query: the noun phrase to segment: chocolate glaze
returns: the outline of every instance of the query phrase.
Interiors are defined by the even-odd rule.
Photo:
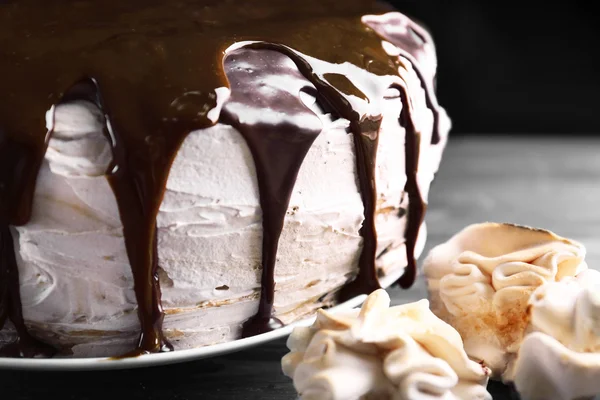
[[[318,97],[326,104],[325,108],[332,110],[340,116],[350,121],[350,129],[354,136],[359,187],[364,206],[365,219],[359,233],[363,238],[363,248],[359,261],[359,270],[357,276],[341,290],[339,296],[342,301],[360,294],[369,293],[380,288],[376,273],[375,263],[377,240],[375,225],[376,192],[375,183],[375,166],[378,138],[381,116],[375,119],[365,118],[355,111],[344,94],[366,99],[365,95],[347,78],[340,79],[338,75],[327,73],[321,77],[314,72],[310,64],[295,52],[285,46],[269,43],[255,43],[247,47],[257,49],[272,49],[288,56],[294,61],[298,69],[316,88]],[[263,252],[263,277],[269,276],[269,285],[262,284],[261,290],[261,299],[266,298],[271,300],[270,311],[274,294],[274,284],[271,284],[274,271],[274,264],[264,265],[265,256]],[[286,203],[280,205],[277,238],[279,235],[289,200],[289,194]],[[294,180],[289,183],[290,195],[301,163],[297,163],[293,174]],[[311,145],[294,150],[304,156],[309,149]],[[259,188],[261,180],[268,179],[268,175],[258,172]],[[295,135],[299,133],[306,135],[306,127]],[[270,246],[275,251],[271,256],[276,257],[276,247]],[[316,138],[315,134],[310,143]],[[262,329],[267,329],[265,324]],[[261,312],[259,307],[259,316]]]
[[[0,230],[2,266],[0,273],[0,323],[9,316],[19,336],[9,355],[28,357],[52,353],[29,335],[21,314],[18,277],[9,225],[25,225],[30,218],[36,179],[52,129],[46,129],[44,114],[61,101],[84,100],[97,104],[105,116],[106,134],[112,144],[113,162],[106,173],[118,203],[127,252],[132,269],[141,328],[138,344],[129,355],[167,351],[172,349],[163,336],[161,296],[157,274],[156,219],[172,161],[185,137],[192,131],[201,130],[217,122],[207,114],[217,105],[216,87],[230,86],[231,98],[225,104],[219,121],[234,126],[246,138],[256,165],[264,228],[260,303],[257,315],[244,325],[245,336],[266,331],[279,322],[271,320],[274,292],[274,273],[278,242],[290,196],[302,161],[321,129],[317,118],[298,98],[300,91],[312,92],[319,101],[349,121],[355,141],[360,188],[366,216],[360,232],[364,239],[358,275],[342,292],[342,298],[379,288],[374,262],[377,244],[375,225],[375,160],[381,116],[361,115],[348,100],[349,94],[365,101],[371,100],[348,77],[334,72],[318,75],[306,56],[333,64],[349,63],[376,75],[396,76],[400,58],[387,55],[381,45],[385,25],[367,27],[360,17],[387,10],[370,0],[307,0],[290,5],[277,0],[256,0],[251,7],[241,7],[232,0],[130,0],[84,0],[68,2],[24,0],[0,3],[0,143]],[[416,180],[418,160],[418,138],[411,120],[407,93],[399,86],[403,104],[401,123],[406,129],[407,190],[410,198],[406,243],[409,265],[402,286],[411,286],[416,269],[412,255],[424,209]],[[417,68],[423,45],[399,34],[388,40],[404,48],[403,57],[413,64],[427,93],[429,106],[438,120],[431,79]],[[223,57],[228,46],[243,40],[258,41],[240,50],[233,50]],[[274,75],[285,78],[290,87],[277,90],[268,78]],[[257,118],[257,108],[278,118]],[[289,68],[290,59],[298,69]]]
[[[377,247],[377,234],[375,224],[375,217],[377,193],[375,182],[375,170],[377,150],[381,120],[366,119],[360,122],[355,112],[354,118],[350,119],[351,123],[351,130],[354,135],[354,139],[357,162],[357,169],[359,180],[359,187],[364,207],[365,218],[359,232],[363,239],[363,248],[359,260],[359,270],[355,279],[343,287],[340,293],[340,300],[345,301],[359,294],[367,294],[381,287],[378,280],[375,264]]]
[[[124,356],[131,356],[145,353],[171,351],[172,347],[164,338],[162,332],[162,323],[164,316],[160,300],[161,296],[158,275],[156,236],[156,215],[159,205],[153,197],[161,196],[163,189],[153,187],[154,180],[145,175],[149,173],[147,169],[131,171],[132,166],[125,149],[121,132],[114,124],[107,113],[105,117],[105,134],[109,136],[113,145],[113,160],[107,171],[107,177],[117,199],[127,253],[132,268],[138,311],[141,327],[141,332],[136,349]],[[107,109],[100,95],[98,83],[95,79],[87,78],[77,83],[66,92],[60,102],[67,102],[80,100],[89,101],[105,112]],[[152,160],[146,153],[140,157],[145,162]]]

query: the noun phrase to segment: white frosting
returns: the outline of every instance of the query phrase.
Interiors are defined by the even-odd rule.
[[[484,361],[492,370],[496,377],[502,375],[518,349],[528,322],[526,314],[526,309],[531,293],[540,285],[574,275],[587,268],[584,260],[585,250],[581,244],[558,236],[548,231],[506,224],[485,223],[469,226],[445,243],[433,249],[423,264],[432,302],[432,310],[440,317],[455,327],[461,334],[465,342],[465,349],[470,356]]]
[[[111,161],[110,145],[103,133],[100,113],[87,103],[61,104],[48,113],[48,125],[55,127],[38,177],[31,220],[27,225],[13,228],[20,276],[24,315],[28,324],[48,341],[71,346],[75,356],[104,355],[130,349],[138,333],[137,305],[116,200],[104,174]],[[190,133],[183,143],[172,166],[158,215],[158,250],[162,299],[166,314],[164,325],[166,335],[178,349],[222,342],[238,337],[242,323],[256,312],[260,287],[260,266],[262,231],[256,176],[251,154],[242,136],[232,127],[218,123],[211,128]],[[324,128],[302,164],[290,203],[281,238],[275,272],[276,288],[274,312],[286,324],[332,301],[322,296],[337,289],[356,273],[362,242],[359,232],[364,216],[357,180],[353,139],[347,132],[348,120],[333,120],[312,104]],[[406,263],[403,233],[406,219],[397,217],[400,206],[406,207],[404,161],[404,130],[398,122],[401,106],[400,98],[383,98],[381,87],[390,83],[392,77],[379,77],[361,70],[361,81],[370,84],[360,88],[382,97],[379,104],[383,116],[376,164],[378,253],[388,250],[376,263],[384,273],[398,275]],[[430,146],[432,118],[417,76],[409,67],[402,74],[410,88],[411,102],[422,135],[419,180],[425,195],[439,163],[447,131],[442,132],[443,141],[438,146]],[[229,96],[228,89],[219,87],[216,91],[219,103],[212,119]],[[320,62],[319,68],[342,72],[353,67]],[[443,113],[442,126],[449,129],[449,122]]]
[[[485,389],[489,372],[487,368],[469,359],[464,350],[458,332],[431,313],[426,300],[389,308],[390,300],[385,290],[378,290],[369,296],[361,310],[351,310],[336,316],[320,310],[316,322],[310,327],[295,328],[288,341],[288,348],[292,351],[282,358],[283,373],[292,378],[301,400],[349,400],[370,398],[403,400],[432,399],[492,399]]]
[[[567,278],[560,282],[547,283],[536,290],[530,298],[530,332],[523,341],[515,365],[508,378],[514,381],[517,389],[524,400],[571,400],[591,397],[600,393],[600,272],[593,270],[586,270],[574,278]]]

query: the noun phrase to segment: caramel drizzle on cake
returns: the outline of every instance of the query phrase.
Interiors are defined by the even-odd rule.
[[[342,299],[379,289],[375,266],[377,235],[375,227],[375,160],[381,116],[366,116],[356,111],[347,99],[348,94],[370,101],[353,82],[354,76],[315,73],[314,59],[334,64],[348,63],[379,76],[397,76],[401,57],[388,55],[382,47],[382,38],[398,46],[419,76],[435,120],[434,143],[438,141],[438,107],[433,94],[433,77],[418,69],[428,37],[412,21],[403,32],[363,23],[360,17],[390,11],[374,1],[307,0],[290,4],[276,0],[256,0],[251,7],[241,8],[235,1],[161,0],[82,0],[65,3],[40,0],[5,1],[0,6],[0,215],[1,262],[0,277],[0,329],[8,317],[17,329],[18,341],[0,351],[3,355],[28,357],[52,355],[47,347],[28,334],[21,312],[18,273],[9,225],[25,225],[30,218],[36,179],[52,129],[46,129],[45,112],[61,102],[84,100],[96,104],[105,116],[105,132],[112,144],[113,162],[106,173],[118,203],[127,252],[133,274],[141,330],[137,346],[128,356],[173,350],[162,332],[163,313],[158,275],[156,219],[172,163],[184,138],[191,132],[208,128],[217,122],[208,115],[218,104],[215,88],[231,87],[231,98],[224,103],[218,122],[232,125],[243,135],[251,150],[256,166],[263,219],[262,274],[259,312],[243,326],[244,337],[264,332],[280,324],[272,318],[274,278],[278,242],[294,183],[305,156],[320,131],[311,124],[293,122],[299,118],[317,118],[299,98],[300,91],[311,91],[323,107],[348,120],[355,142],[357,167],[366,217],[360,232],[364,240],[357,277],[340,291]],[[419,136],[411,119],[408,93],[403,85],[397,85],[403,105],[400,122],[406,130],[406,187],[409,197],[408,223],[405,234],[408,265],[400,285],[410,287],[415,277],[414,247],[425,209],[416,180]],[[257,73],[285,78],[298,91],[280,90],[268,104],[272,117],[250,122],[239,118],[239,106],[253,108],[257,99],[248,95],[261,78],[242,69],[252,63],[261,68]],[[228,53],[224,50],[241,41],[252,42]],[[290,58],[298,69],[281,68]]]

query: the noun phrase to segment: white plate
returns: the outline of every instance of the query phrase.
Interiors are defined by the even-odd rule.
[[[101,358],[71,358],[39,359],[0,358],[0,369],[52,371],[115,370],[166,365],[190,361],[222,355],[247,349],[270,341],[288,336],[296,326],[308,326],[314,322],[315,316],[296,322],[270,332],[251,337],[224,343],[185,350],[178,350],[173,352],[153,354],[121,359]],[[367,296],[360,295],[327,310],[333,313],[354,308],[362,304]],[[416,256],[420,255],[424,247],[426,234],[426,227],[422,226],[415,251]],[[400,273],[391,276],[387,276],[380,280],[381,287],[388,288],[399,278]]]

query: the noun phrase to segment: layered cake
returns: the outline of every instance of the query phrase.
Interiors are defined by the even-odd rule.
[[[250,4],[224,0],[83,0],[63,3],[40,0],[0,1],[0,305],[0,353],[4,356],[126,356],[205,346],[263,333],[355,296],[370,293],[389,280],[409,288],[415,277],[415,258],[426,239],[423,221],[429,186],[438,167],[450,124],[434,95],[436,60],[432,38],[421,26],[378,2],[315,0],[295,2],[256,0]]]

